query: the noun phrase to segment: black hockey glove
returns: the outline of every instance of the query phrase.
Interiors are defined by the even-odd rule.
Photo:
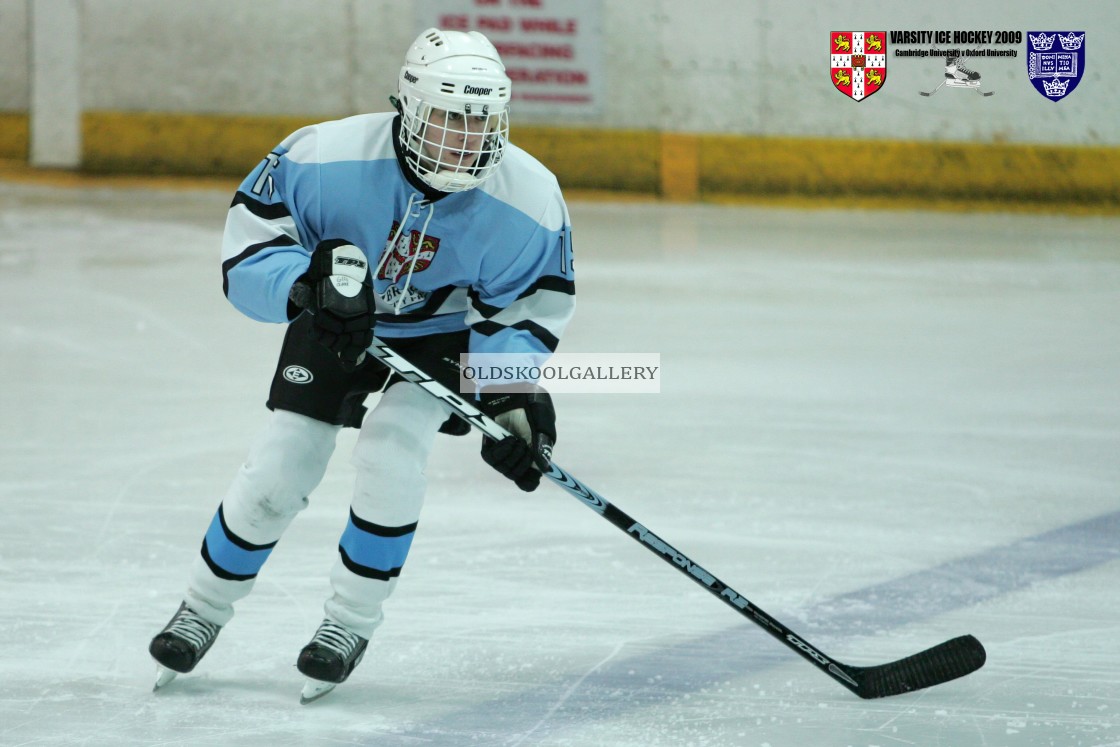
[[[367,258],[361,249],[342,239],[328,239],[319,243],[312,255],[309,269],[293,286],[289,297],[293,304],[312,313],[313,319],[310,335],[337,355],[344,369],[352,370],[365,359],[365,349],[373,342],[374,304],[371,279]]]
[[[539,486],[542,471],[548,469],[556,437],[555,412],[550,395],[541,387],[534,385],[525,392],[499,394],[481,393],[481,409],[512,434],[499,442],[484,436],[481,451],[483,460],[507,478],[515,482],[521,490],[531,492]]]

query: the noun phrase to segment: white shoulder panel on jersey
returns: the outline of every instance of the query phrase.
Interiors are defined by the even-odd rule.
[[[517,209],[541,224],[543,228],[552,231],[561,230],[568,221],[558,183],[554,175],[536,159],[520,148],[509,142],[502,162],[494,176],[482,184],[478,189]]]
[[[268,241],[283,235],[291,237],[298,242],[299,236],[295,221],[290,216],[269,220],[262,219],[255,216],[242,204],[231,209],[223,236],[221,259],[224,262],[246,251],[247,247]]]
[[[392,127],[382,126],[396,115],[390,112],[357,115],[339,120],[325,122],[303,128],[292,134],[284,144],[288,149],[286,156],[292,163],[326,163],[344,161],[366,161],[395,157],[392,141]]]

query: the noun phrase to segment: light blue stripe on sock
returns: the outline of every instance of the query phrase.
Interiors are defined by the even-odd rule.
[[[397,536],[383,536],[358,528],[352,518],[348,523],[339,544],[353,562],[371,569],[388,572],[401,568],[404,563],[414,536],[414,531]]]
[[[257,546],[240,539],[228,531],[223,522],[222,509],[218,509],[205,536],[206,548],[211,560],[224,571],[234,575],[251,577],[257,575],[273,549],[274,545]]]

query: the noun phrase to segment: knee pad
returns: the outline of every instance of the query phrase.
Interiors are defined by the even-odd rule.
[[[408,524],[416,521],[426,488],[425,467],[439,427],[449,415],[444,406],[414,384],[402,382],[391,386],[365,420],[352,456],[352,462],[358,473],[353,508],[364,519],[389,526]]]
[[[296,513],[307,505],[309,495],[322,480],[334,448],[339,427],[288,411],[276,410],[265,429],[259,434],[224,501],[226,518],[239,534],[244,531],[253,536],[252,527],[262,527],[280,522],[284,527]],[[254,541],[252,536],[246,536],[245,540]]]
[[[433,444],[436,432],[449,415],[447,407],[414,384],[402,382],[393,385],[384,393],[375,408],[370,412],[362,426],[352,459],[354,466],[362,470],[393,469],[393,462],[403,461],[416,465],[422,470]]]

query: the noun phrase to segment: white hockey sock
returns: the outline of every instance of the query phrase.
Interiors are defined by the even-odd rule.
[[[206,619],[222,626],[233,616],[233,603],[250,593],[257,575],[271,551],[298,512],[307,506],[309,494],[322,480],[340,428],[292,412],[277,410],[257,438],[208,528],[201,550],[192,567],[186,599],[189,606]]]
[[[352,458],[357,474],[350,519],[340,541],[340,551],[331,573],[333,594],[325,605],[325,615],[367,639],[382,620],[381,603],[391,594],[408,552],[420,513],[426,487],[425,468],[439,425],[450,415],[445,407],[413,383],[398,383],[389,388],[364,422]]]

